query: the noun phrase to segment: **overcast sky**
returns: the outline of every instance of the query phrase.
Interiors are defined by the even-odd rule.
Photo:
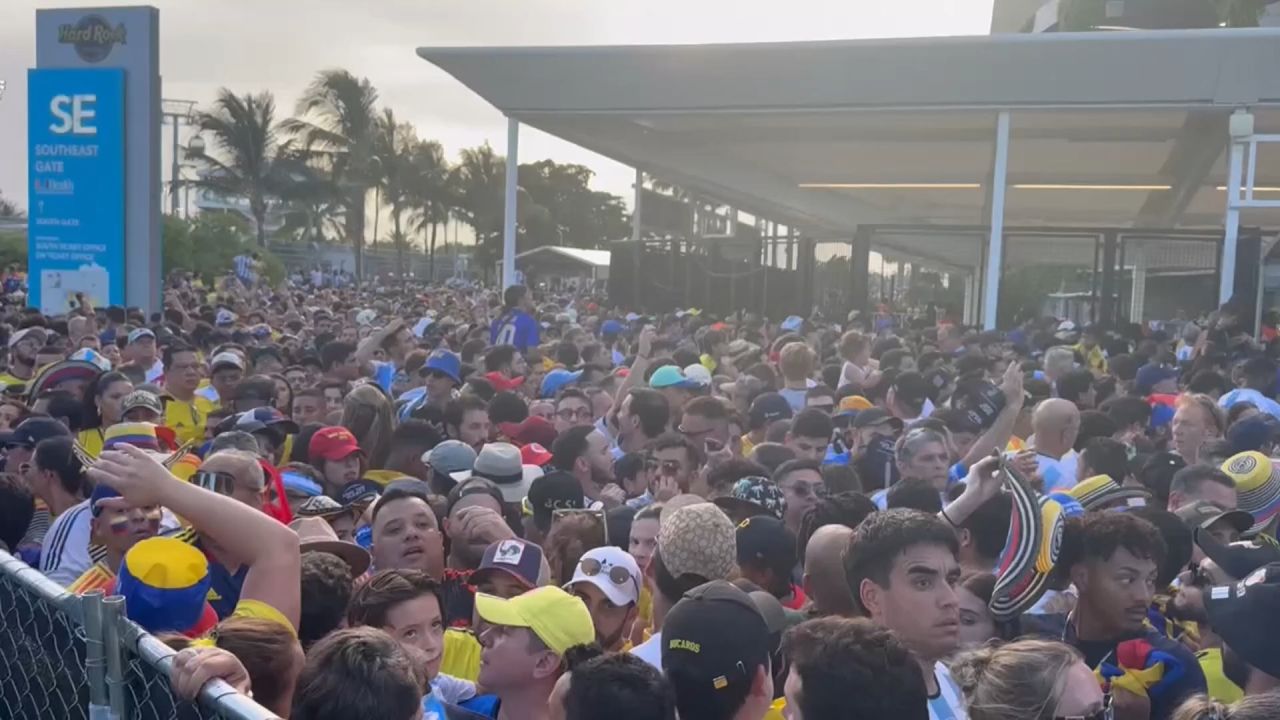
[[[418,58],[413,51],[420,46],[631,44],[772,41],[985,34],[990,26],[992,0],[572,0],[176,0],[152,0],[160,9],[161,68],[164,97],[208,102],[222,85],[239,92],[273,91],[282,115],[292,110],[298,95],[319,69],[341,67],[369,78],[380,94],[381,102],[417,126],[420,137],[439,139],[452,159],[460,148],[489,141],[500,154],[505,152],[505,121],[499,112],[440,70]],[[0,78],[9,85],[0,104],[0,193],[26,206],[26,69],[35,62],[35,9],[39,7],[122,5],[123,0],[74,0],[65,4],[23,0],[0,0]],[[597,187],[628,196],[633,170],[535,130],[525,128],[521,135],[520,160],[526,163],[544,158],[585,164],[597,172]],[[163,165],[166,182],[169,174],[167,152]]]

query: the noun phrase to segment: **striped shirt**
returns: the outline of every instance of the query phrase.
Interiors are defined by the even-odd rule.
[[[82,574],[66,590],[75,595],[83,595],[96,590],[103,590],[106,595],[112,594],[115,586],[116,574],[103,562],[99,561]]]
[[[65,587],[71,584],[93,565],[89,550],[91,514],[88,499],[68,509],[54,520],[42,543],[40,571],[55,582]]]

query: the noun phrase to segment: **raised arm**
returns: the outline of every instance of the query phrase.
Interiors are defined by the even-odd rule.
[[[1021,368],[1017,362],[1011,362],[1006,369],[1000,388],[1005,398],[1005,405],[990,428],[975,441],[961,463],[966,469],[995,450],[1003,452],[1012,435],[1013,428],[1024,403],[1023,378]]]
[[[240,600],[255,600],[275,608],[297,629],[300,612],[300,554],[298,536],[289,528],[262,512],[229,497],[211,492],[179,480],[146,452],[131,446],[122,446],[120,450],[106,451],[88,471],[90,478],[115,488],[126,501],[136,506],[160,505],[185,518],[205,537],[219,545],[248,568]]]

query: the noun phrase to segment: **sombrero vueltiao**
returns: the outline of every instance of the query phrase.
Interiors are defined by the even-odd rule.
[[[26,390],[29,401],[33,402],[45,392],[66,381],[79,380],[90,382],[103,372],[100,366],[87,360],[63,360],[50,364],[39,370],[35,377],[27,384]]]
[[[171,429],[144,422],[121,422],[108,427],[104,433],[103,450],[111,450],[123,445],[131,445],[153,453],[166,469],[170,469],[181,458],[186,455],[193,443],[189,442],[168,453],[165,448],[176,446],[176,437]],[[75,445],[75,451],[85,466],[91,465],[95,460],[77,441]]]
[[[1254,524],[1245,535],[1250,536],[1264,531],[1280,512],[1280,465],[1260,452],[1248,451],[1232,456],[1220,468],[1235,481],[1238,498],[1238,509],[1248,512],[1253,516]]]
[[[1143,505],[1150,497],[1149,492],[1142,488],[1121,486],[1109,475],[1096,475],[1080,482],[1065,492],[1073,498],[1087,511],[1101,509],[1111,503],[1122,503],[1126,505],[1135,505],[1137,500],[1143,500]]]
[[[1011,468],[1002,465],[1001,469],[1013,499],[1011,523],[1005,547],[1000,556],[996,570],[997,579],[989,606],[993,616],[1002,621],[1014,618],[1033,606],[1043,594],[1059,556],[1065,519],[1062,505],[1056,498],[1046,497],[1038,501],[1027,483]]]

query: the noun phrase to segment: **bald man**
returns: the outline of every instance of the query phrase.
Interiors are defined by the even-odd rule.
[[[858,617],[849,589],[843,563],[843,555],[854,534],[852,529],[843,525],[825,525],[815,531],[806,548],[804,562],[803,588],[811,603],[813,615],[828,616]]]
[[[1073,449],[1080,427],[1080,415],[1075,403],[1059,398],[1051,398],[1042,402],[1036,407],[1032,419],[1034,434],[1034,448],[1037,454],[1038,471],[1046,493],[1070,489],[1077,481],[1078,455]]]

